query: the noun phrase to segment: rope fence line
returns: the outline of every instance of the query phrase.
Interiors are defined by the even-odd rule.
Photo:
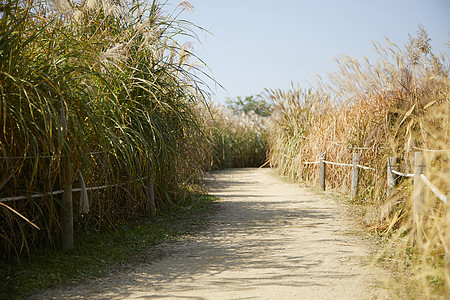
[[[392,173],[398,175],[398,176],[407,177],[414,177],[414,174],[410,174],[399,172],[395,170],[391,170]]]
[[[324,160],[323,162],[328,164],[342,166],[346,166],[353,167],[353,164],[344,163],[340,163],[328,161]],[[365,166],[358,164],[354,165],[359,168],[361,168],[367,170],[375,170],[374,168]]]
[[[323,160],[324,163],[334,165],[344,166],[348,166],[353,167],[353,164],[344,163],[340,163]],[[358,164],[356,164],[356,167],[361,168],[367,170],[375,170],[374,168],[365,166]],[[302,163],[307,165],[310,164],[319,164],[320,162],[321,161],[316,161],[314,162],[304,162]]]
[[[329,161],[323,160],[324,163],[333,165],[344,166],[353,166],[352,164],[342,163],[333,162]]]
[[[420,176],[423,181],[438,198],[446,204],[448,199],[446,195],[439,190],[436,186],[431,183],[427,177],[423,174],[420,175]]]
[[[448,198],[447,197],[444,193],[439,190],[436,186],[432,184],[425,174],[422,173],[424,167],[423,166],[423,162],[421,161],[417,161],[416,164],[419,171],[418,173],[420,177],[420,178],[430,189],[439,199],[445,203],[447,203]],[[404,177],[410,178],[414,178],[414,180],[420,179],[416,177],[416,174],[410,173],[403,173],[392,169],[388,169],[388,173],[390,171],[391,173]],[[418,147],[414,147],[412,148],[416,148]]]
[[[423,211],[427,195],[425,186],[431,190],[442,202],[447,203],[449,196],[438,189],[425,175],[426,164],[424,152],[428,149],[418,149],[423,151],[416,151],[414,154],[414,173],[403,173],[395,170],[397,163],[397,157],[387,157],[387,164],[386,181],[387,185],[386,196],[388,198],[397,185],[398,178],[394,174],[402,177],[413,178],[414,185],[412,194],[413,210],[413,223],[415,228],[414,240],[420,240],[420,215],[424,213]],[[359,164],[360,158],[360,154],[354,151],[352,160],[352,164],[327,161],[325,158],[325,154],[321,154],[319,161],[303,162],[304,165],[319,164],[319,177],[318,177],[320,189],[326,191],[326,165],[352,166],[351,195],[352,200],[358,195],[359,173],[360,169],[374,170],[374,168],[363,166]],[[434,152],[443,152],[448,150],[427,150]],[[450,265],[450,250],[446,255]]]
[[[316,164],[320,163],[320,161],[317,161],[313,162],[303,162],[303,164]]]
[[[356,167],[361,168],[366,170],[370,170],[374,171],[375,169],[375,168],[364,166],[357,164]]]
[[[369,150],[384,149],[384,147],[382,146],[377,146],[379,147],[374,146],[370,147],[358,147],[348,146],[349,149],[358,150]]]
[[[29,196],[21,196],[9,197],[1,198],[0,201],[1,202],[17,201],[20,200],[26,200],[30,198],[41,198],[45,196],[56,195],[65,193],[64,192],[64,190],[56,190],[58,191],[54,191],[41,194],[39,193],[32,194]]]
[[[72,180],[66,180],[65,184],[66,190],[63,189],[40,194],[40,193],[31,194],[30,196],[24,196],[6,197],[0,199],[0,204],[11,210],[15,213],[29,222],[33,226],[39,229],[35,224],[31,222],[25,217],[18,212],[3,203],[9,201],[25,200],[32,198],[41,198],[46,195],[58,195],[62,194],[61,205],[62,209],[60,218],[61,222],[61,232],[62,236],[61,241],[61,248],[64,250],[74,248],[73,212],[72,206],[73,208],[72,196],[73,192],[81,192],[80,197],[80,211],[83,215],[89,212],[89,201],[87,191],[100,190],[124,185],[130,183],[149,179],[148,186],[146,184],[143,191],[146,198],[146,213],[153,218],[156,214],[155,198],[153,181],[152,181],[151,176],[140,177],[139,179],[115,184],[92,187],[86,187],[84,181],[81,171],[77,170],[80,174],[81,188],[72,188]]]
[[[58,190],[44,193],[38,193],[32,194],[28,196],[22,196],[8,197],[2,198],[1,197],[0,202],[6,202],[22,200],[26,200],[32,198],[42,198],[46,196],[52,196],[57,195],[64,194],[64,189],[60,189],[62,190]],[[119,183],[121,184],[108,185],[93,187],[86,187],[86,190],[89,191],[105,189],[113,187],[119,185],[123,185],[127,183]],[[84,189],[80,187],[81,188],[74,188],[73,187],[72,192],[80,192]]]
[[[59,190],[43,193],[35,193],[28,196],[20,196],[10,197],[0,198],[0,202],[6,202],[22,200],[26,200],[30,198],[41,198],[47,196],[52,196],[57,195],[64,194],[64,188]],[[141,181],[149,178],[149,176],[146,176],[133,181],[128,181],[126,182],[113,184],[109,185],[105,185],[93,187],[86,187],[85,189],[81,187],[79,188],[72,188],[72,192],[80,192],[84,190],[89,191],[100,190],[128,184],[134,182]]]
[[[412,148],[418,150],[426,152],[450,152],[450,149],[436,150],[430,149],[426,149],[413,146],[412,147]]]
[[[383,146],[377,147],[356,147],[348,146],[349,149],[360,150],[369,150],[376,149],[381,148],[379,149],[384,149],[384,147]],[[450,149],[446,150],[441,150],[425,149],[413,146],[411,148],[427,152],[450,152]],[[414,174],[409,174],[398,172],[399,171],[392,170],[393,173],[400,176],[408,177],[412,177],[413,175]],[[343,164],[334,162],[324,161],[325,163],[337,165],[348,166],[352,166],[352,164]],[[319,157],[323,157],[323,156],[331,146],[335,144],[340,145],[336,143],[331,143],[333,144],[330,144],[326,151],[320,154]],[[363,165],[358,165],[359,168],[361,168],[369,170],[375,170],[374,168],[362,166]],[[303,164],[317,164],[321,161],[315,161],[313,162],[303,162]],[[287,155],[283,153],[283,154],[280,155],[287,157],[291,159],[293,159],[292,157]]]
[[[320,171],[319,178],[320,184],[322,189],[325,190],[325,169],[324,165],[327,164],[340,166],[344,166],[360,168],[367,170],[375,170],[374,168],[365,166],[358,164],[359,160],[359,154],[354,153],[353,162],[352,164],[346,163],[341,163],[329,161],[325,160],[324,152],[323,154],[322,152],[320,161],[304,162],[302,163],[306,165],[320,164]],[[448,199],[446,195],[430,182],[428,178],[422,173],[423,169],[423,163],[416,162],[416,167],[422,168],[418,173],[420,177],[423,181],[439,199],[446,203]],[[394,158],[388,157],[388,178],[394,174],[400,176],[409,178],[413,178],[417,181],[418,179],[414,173],[404,173],[397,171],[392,168],[391,161]],[[358,179],[356,178],[358,174],[354,169],[353,173],[355,174],[352,178],[352,197],[355,192],[354,189],[356,189]],[[391,190],[395,185],[395,178],[390,180],[394,182],[388,182],[388,186],[392,185]],[[435,152],[443,152],[449,150],[428,150]],[[414,147],[413,148],[421,150],[427,150]],[[418,155],[417,153],[421,153],[420,151],[415,154]],[[389,196],[390,189],[388,193]]]
[[[0,159],[33,159],[37,157],[42,158],[52,158],[65,157],[65,155],[52,155],[48,156],[15,156],[11,157],[7,156],[1,156]],[[91,152],[87,154],[89,155],[94,155],[104,153],[106,153],[106,151],[100,151],[96,152]]]

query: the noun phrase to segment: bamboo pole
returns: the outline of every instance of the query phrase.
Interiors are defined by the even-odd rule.
[[[359,170],[360,172],[358,165],[360,161],[360,154],[358,153],[353,153],[352,162],[352,173],[351,192],[351,198],[352,200],[356,199],[357,195],[359,179]]]

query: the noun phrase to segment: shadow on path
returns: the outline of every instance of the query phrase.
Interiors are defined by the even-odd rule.
[[[360,237],[347,235],[351,223],[344,221],[347,217],[343,209],[329,199],[315,195],[308,190],[281,181],[273,176],[271,169],[234,169],[211,173],[206,179],[210,192],[220,198],[219,204],[220,208],[208,229],[192,237],[188,237],[178,241],[166,243],[150,250],[159,253],[160,260],[146,262],[131,270],[115,273],[92,282],[40,295],[36,298],[60,298],[121,299],[125,298],[142,299],[354,299],[384,298],[379,291],[367,285],[373,280],[373,273],[362,262],[368,254]]]

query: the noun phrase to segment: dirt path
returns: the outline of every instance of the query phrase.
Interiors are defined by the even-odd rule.
[[[384,291],[376,287],[374,273],[366,264],[369,255],[367,242],[354,233],[354,225],[343,208],[332,199],[317,195],[307,189],[300,188],[296,185],[283,182],[276,177],[271,169],[236,169],[216,172],[207,177],[210,192],[221,198],[219,212],[208,229],[194,236],[175,242],[166,243],[155,249],[164,257],[129,270],[77,286],[40,294],[37,298],[142,299],[387,299]]]

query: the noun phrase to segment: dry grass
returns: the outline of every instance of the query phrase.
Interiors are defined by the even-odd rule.
[[[400,297],[445,297],[450,284],[448,270],[444,265],[444,249],[450,245],[448,205],[443,204],[431,191],[426,191],[426,203],[422,211],[423,217],[418,230],[423,233],[423,240],[413,245],[412,180],[400,179],[398,187],[390,196],[386,196],[386,178],[387,156],[397,157],[398,163],[396,169],[406,173],[413,172],[415,147],[426,149],[449,149],[450,84],[448,63],[444,55],[438,56],[431,51],[430,40],[425,30],[420,28],[418,32],[403,49],[388,41],[386,46],[375,44],[380,57],[375,63],[365,60],[361,62],[353,58],[343,57],[338,60],[339,70],[331,74],[329,84],[319,83],[318,88],[307,90],[295,87],[290,91],[269,91],[270,96],[276,104],[275,124],[270,137],[270,157],[272,164],[279,167],[281,172],[293,179],[315,185],[318,180],[317,165],[304,165],[305,161],[316,161],[323,152],[329,161],[351,163],[352,153],[356,151],[361,154],[361,164],[375,169],[375,171],[361,170],[359,196],[354,202],[368,206],[364,219],[370,231],[386,239],[387,246],[380,256],[397,274],[387,281]],[[425,152],[428,179],[447,195],[450,183],[449,169],[450,152]],[[345,194],[350,194],[351,173],[349,168],[329,165],[327,169],[327,187]]]

